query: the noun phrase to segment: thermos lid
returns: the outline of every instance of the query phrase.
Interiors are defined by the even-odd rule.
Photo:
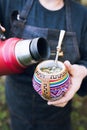
[[[39,38],[35,38],[31,41],[30,48],[30,52],[33,58],[37,61],[47,59],[50,57],[50,48],[48,44],[47,40],[41,37]]]
[[[48,44],[47,40],[46,40],[43,38],[35,38],[33,39],[19,40],[16,45],[15,48],[15,54],[16,58],[19,63],[20,64],[24,66],[27,66],[32,63],[46,59],[48,59],[50,55],[50,48]]]

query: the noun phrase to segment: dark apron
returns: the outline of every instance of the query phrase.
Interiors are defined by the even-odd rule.
[[[6,90],[7,100],[11,114],[11,118],[12,126],[13,130],[71,130],[70,125],[71,102],[71,100],[64,108],[60,108],[51,106],[48,106],[46,101],[43,100],[34,90],[32,86],[32,77],[36,66],[35,64],[31,66],[22,74],[8,76],[6,82]],[[51,57],[49,58],[54,59],[55,57],[56,51],[56,47],[58,43],[58,38],[60,30],[54,29],[49,29],[35,27],[27,25],[26,26],[26,21],[32,6],[33,6],[35,0],[27,0],[27,1],[22,11],[20,12],[18,20],[17,21],[16,16],[18,12],[13,12],[11,21],[12,21],[10,37],[12,36],[21,38],[28,39],[39,37],[43,37],[47,39],[51,48]],[[65,0],[66,8],[66,32],[65,37],[63,41],[62,48],[64,55],[63,57],[59,57],[59,60],[63,61],[68,60],[72,63],[74,63],[78,61],[80,57],[77,41],[76,34],[72,29],[71,19],[71,15],[70,4],[69,0]]]

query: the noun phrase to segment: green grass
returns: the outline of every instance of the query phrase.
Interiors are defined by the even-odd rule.
[[[76,95],[73,100],[73,110],[71,116],[73,128],[73,130],[87,130],[87,96],[83,98],[82,98],[77,95]],[[5,94],[4,79],[2,78],[0,78],[0,130],[10,130],[9,123],[10,125],[10,120],[9,115],[8,108],[6,103]]]
[[[2,78],[0,78],[0,130],[10,130],[9,125],[10,120],[9,117],[9,113],[7,107],[5,96],[5,91],[4,93],[5,89],[4,84],[4,79]]]
[[[71,115],[73,128],[75,130],[87,130],[87,96],[83,98],[78,96],[79,95],[76,95],[73,100],[73,110]]]

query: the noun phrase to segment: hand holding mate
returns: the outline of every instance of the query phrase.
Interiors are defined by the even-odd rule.
[[[65,61],[64,63],[70,75],[71,79],[71,85],[69,89],[65,95],[60,99],[55,101],[48,101],[48,105],[52,105],[60,107],[64,107],[68,102],[69,101],[73,98],[75,94],[79,89],[81,85],[82,81],[85,77],[86,75],[87,77],[87,71],[86,67],[85,67],[81,65],[73,64],[75,65],[70,64],[70,62],[69,61]]]

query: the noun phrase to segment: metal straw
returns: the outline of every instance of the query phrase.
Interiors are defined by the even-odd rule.
[[[60,50],[61,52],[61,47],[63,39],[65,34],[65,30],[61,30],[60,33],[58,43],[57,48],[56,46],[57,50],[55,59],[55,63],[57,66],[57,63]]]

